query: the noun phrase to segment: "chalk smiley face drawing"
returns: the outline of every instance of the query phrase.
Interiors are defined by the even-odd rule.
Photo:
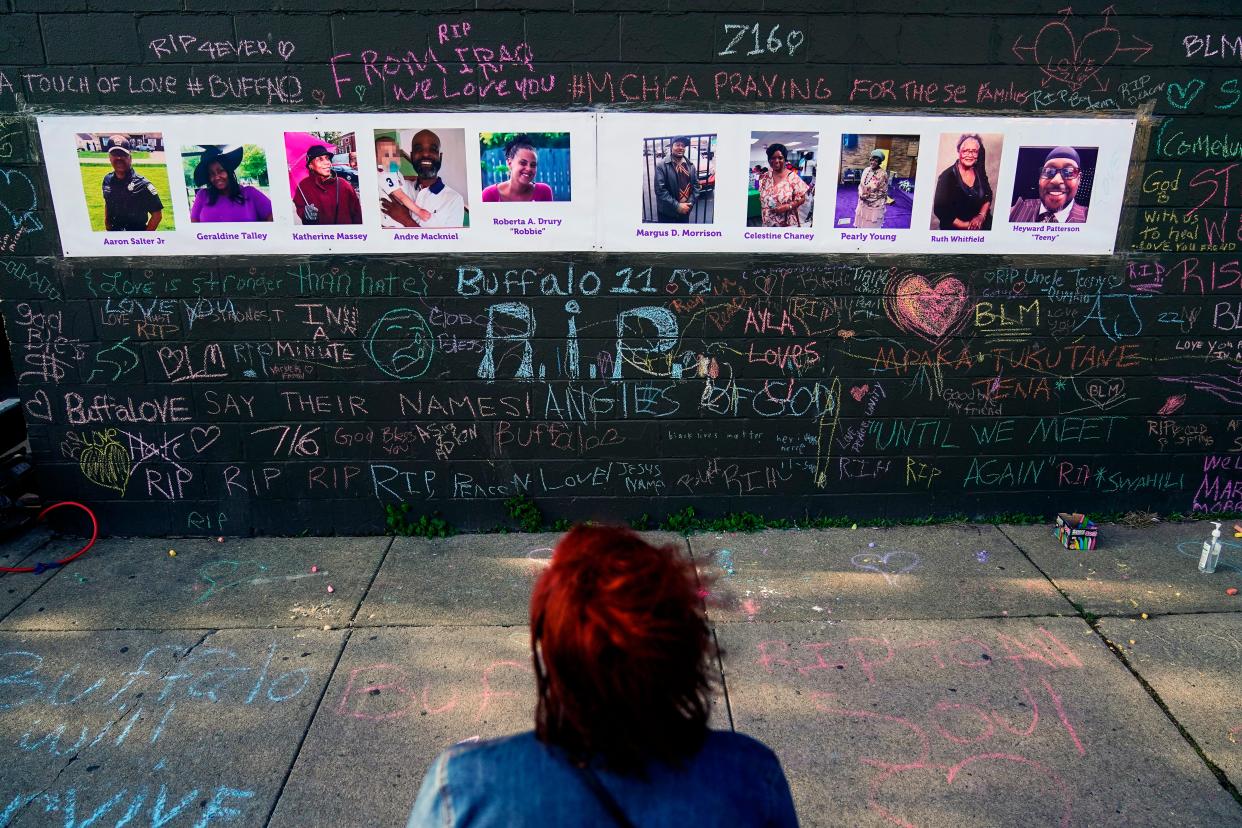
[[[379,318],[368,333],[365,346],[366,353],[380,370],[387,375],[399,379],[413,379],[421,376],[429,369],[434,350],[434,337],[424,317],[412,308],[394,308]]]

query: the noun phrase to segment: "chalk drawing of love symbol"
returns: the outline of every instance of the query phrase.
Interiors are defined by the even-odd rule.
[[[910,572],[918,566],[920,562],[919,556],[911,552],[899,550],[883,554],[871,553],[862,553],[851,557],[851,563],[857,568],[882,574],[888,584],[893,584],[896,576]]]
[[[890,280],[885,303],[887,315],[898,328],[915,334],[933,344],[958,332],[967,318],[966,312],[969,306],[969,295],[966,286],[954,275],[944,275],[933,284],[919,274],[912,274]]]
[[[4,221],[0,223],[0,234],[18,230],[24,227],[30,231],[43,230],[42,224],[37,215],[38,201],[36,190],[30,178],[24,173],[18,170],[0,169],[0,212],[4,217]]]

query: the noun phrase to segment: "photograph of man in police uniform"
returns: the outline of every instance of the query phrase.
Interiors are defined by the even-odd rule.
[[[158,229],[163,216],[163,204],[156,186],[133,169],[133,161],[128,140],[124,138],[116,138],[108,149],[108,159],[113,171],[103,177],[102,186],[105,214],[105,227],[107,231],[153,231]]]

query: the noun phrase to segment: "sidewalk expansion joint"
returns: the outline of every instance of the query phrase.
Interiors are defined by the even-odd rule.
[[[294,752],[274,797],[270,808],[263,823],[264,828],[269,826],[300,755],[309,732],[317,718],[324,699],[352,635],[352,629],[344,627],[344,633],[339,650],[331,668],[324,682],[323,687],[307,720],[305,728],[299,738]]]
[[[1100,639],[1148,695],[1229,795],[1242,807],[1242,793],[1230,780],[1223,770],[1213,762],[1186,728],[1181,724],[1156,690],[1129,661],[1120,646],[1111,641],[1099,626],[1100,617],[1142,618],[1138,615],[1101,616],[1085,610],[1082,606],[1071,600],[1068,594],[1050,577],[1038,565],[1003,528],[998,526],[1002,533],[1077,611],[1078,615]],[[1165,613],[1171,615],[1208,614],[1203,612],[1187,612],[1183,613]]]
[[[396,537],[392,536],[388,540],[375,569],[370,578],[365,589],[359,598],[352,614],[344,626],[352,626],[356,620],[359,613],[367,598],[378,575],[386,561],[388,555],[395,543]]]
[[[720,676],[720,686],[724,701],[726,713],[728,718],[730,730],[736,732],[727,685],[727,680],[722,656],[716,630],[714,627],[710,629],[715,647],[715,657],[716,667]]]
[[[1109,639],[1098,627],[1098,622],[1087,621],[1118,660],[1130,673],[1164,714],[1215,777],[1221,786],[1242,806],[1242,793],[1232,782],[1224,771],[1209,758],[1197,741],[1177,719],[1172,711],[1156,690],[1131,663],[1124,653],[1122,647]]]

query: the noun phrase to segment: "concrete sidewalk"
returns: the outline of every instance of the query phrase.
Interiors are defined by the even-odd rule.
[[[1218,573],[1206,577],[1195,569],[1205,524],[1185,523],[1140,530],[1104,525],[1100,549],[1086,553],[1062,550],[1048,527],[951,526],[657,537],[679,544],[720,576],[712,618],[725,653],[714,727],[739,729],[769,743],[784,763],[804,826],[1242,825],[1242,596],[1226,596],[1227,587],[1242,587],[1242,542],[1228,541]],[[381,538],[261,539],[111,539],[60,571],[0,576],[0,826],[402,826],[428,762],[452,743],[530,729],[534,704],[525,614],[530,589],[557,535],[462,536],[442,541]],[[42,533],[0,548],[1,564],[55,560],[74,545]]]

